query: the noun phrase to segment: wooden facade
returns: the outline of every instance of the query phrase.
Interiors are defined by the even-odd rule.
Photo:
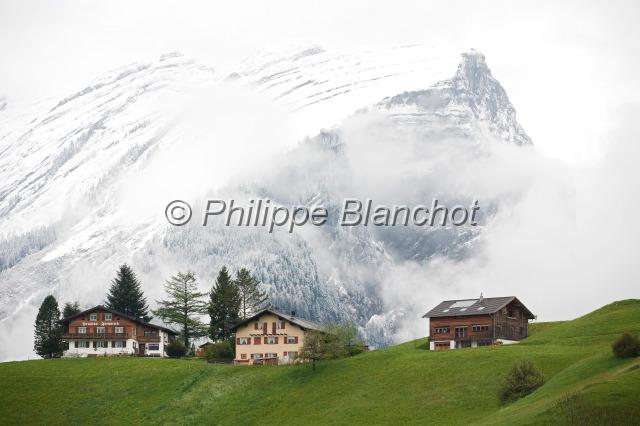
[[[99,305],[95,307],[68,318],[62,319],[65,329],[63,340],[68,342],[68,349],[64,355],[70,357],[121,355],[150,356],[166,356],[166,346],[174,339],[175,334],[172,330],[140,320]]]
[[[443,302],[424,316],[429,319],[429,329],[430,349],[438,350],[471,347],[517,342],[527,337],[529,319],[536,318],[519,300],[514,297],[507,298],[484,299]]]

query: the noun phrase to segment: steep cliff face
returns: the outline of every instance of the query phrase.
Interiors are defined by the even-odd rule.
[[[392,276],[395,265],[407,261],[426,263],[435,255],[458,259],[470,255],[482,227],[468,228],[445,227],[430,229],[412,226],[397,228],[341,227],[337,222],[344,197],[375,198],[378,203],[422,204],[436,197],[449,204],[468,204],[478,193],[446,171],[454,167],[467,167],[485,154],[484,146],[497,142],[525,146],[532,143],[515,119],[515,111],[499,82],[493,78],[482,55],[475,51],[443,58],[415,45],[373,51],[331,52],[307,46],[290,52],[264,55],[219,73],[176,54],[166,55],[156,62],[119,68],[65,99],[16,113],[9,105],[0,117],[0,292],[0,358],[30,353],[31,341],[21,342],[16,353],[2,353],[9,329],[31,326],[31,315],[43,294],[53,292],[62,300],[79,299],[83,305],[100,303],[117,264],[127,261],[138,271],[150,301],[162,296],[162,282],[179,269],[193,269],[200,277],[203,290],[210,286],[219,267],[249,267],[256,273],[276,306],[319,321],[354,319],[374,344],[384,344],[394,339],[394,325],[403,316],[402,307],[388,306],[380,286]],[[171,162],[187,141],[176,116],[166,112],[176,93],[222,87],[238,87],[273,99],[273,105],[286,110],[301,142],[276,156],[265,158],[266,166],[193,196],[237,199],[268,198],[283,206],[321,204],[330,210],[327,226],[270,234],[258,228],[228,227],[215,223],[205,228],[196,223],[178,228],[169,226],[159,212],[169,200],[167,178],[158,179],[158,170],[170,170]],[[198,155],[211,155],[211,168],[220,160],[216,147],[202,147]],[[489,198],[481,220],[486,221],[498,205]]]

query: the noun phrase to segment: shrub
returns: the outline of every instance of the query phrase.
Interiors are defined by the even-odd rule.
[[[220,360],[224,360],[233,359],[235,356],[234,347],[231,343],[227,341],[213,343],[207,346],[205,353],[205,357],[207,361]]]
[[[499,400],[504,404],[514,401],[531,393],[544,383],[544,378],[540,370],[529,360],[522,360],[514,364],[506,376],[502,385],[499,391]]]
[[[628,333],[624,333],[612,344],[612,348],[614,355],[618,358],[630,358],[635,357],[640,355],[640,339],[636,336],[632,335]]]
[[[186,349],[183,343],[177,340],[176,340],[172,342],[167,346],[167,353],[170,357],[175,358],[180,358],[184,356],[185,356],[186,350]]]

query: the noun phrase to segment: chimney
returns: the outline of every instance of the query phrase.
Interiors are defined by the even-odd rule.
[[[483,296],[482,291],[479,298],[479,303],[482,304],[483,302]]]

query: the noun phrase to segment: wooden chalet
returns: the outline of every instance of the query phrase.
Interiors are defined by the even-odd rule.
[[[480,298],[474,299],[451,300],[443,301],[422,317],[429,319],[429,349],[438,350],[514,343],[528,336],[528,321],[537,317],[515,296],[484,298],[481,294]]]

